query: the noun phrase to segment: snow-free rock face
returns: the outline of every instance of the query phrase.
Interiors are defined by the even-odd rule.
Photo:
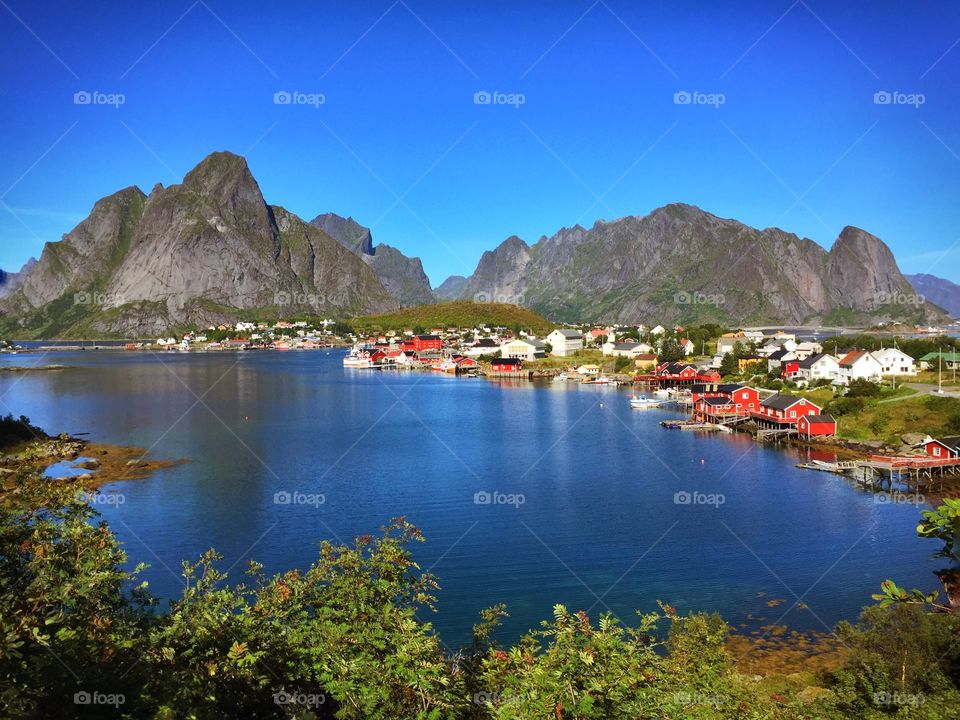
[[[420,259],[407,257],[397,249],[385,244],[374,245],[371,230],[357,223],[351,216],[346,218],[332,213],[324,213],[313,219],[310,224],[324,231],[342,245],[365,261],[372,269],[388,292],[404,306],[408,306],[431,303],[435,301],[428,278],[423,269]]]
[[[225,151],[209,155],[177,185],[155,187],[148,197],[134,186],[98,201],[90,215],[59,242],[47,244],[37,266],[28,273],[20,288],[2,303],[6,326],[12,324],[24,333],[41,336],[109,334],[145,336],[177,327],[203,325],[233,319],[243,311],[271,309],[279,314],[381,312],[399,307],[366,264],[322,231],[281,208],[267,205],[243,158]]]
[[[511,298],[555,320],[638,322],[642,320],[797,323],[808,321],[858,322],[883,319],[943,320],[940,309],[916,299],[885,243],[858,228],[846,227],[829,252],[813,242],[775,228],[758,230],[733,220],[719,218],[693,206],[673,203],[641,217],[626,217],[610,222],[599,221],[591,228],[567,228],[530,246],[514,236],[484,255],[460,295],[463,299],[483,295]]]

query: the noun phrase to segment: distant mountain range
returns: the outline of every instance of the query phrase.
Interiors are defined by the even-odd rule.
[[[960,286],[948,280],[928,274],[905,275],[915,290],[931,302],[943,308],[953,317],[960,317]]]
[[[13,293],[27,275],[37,263],[36,259],[31,258],[23,267],[19,272],[7,272],[0,269],[0,299]]]
[[[640,217],[626,217],[610,222],[599,221],[591,228],[565,228],[530,245],[514,235],[482,256],[475,271],[460,290],[459,297],[523,304],[556,321],[635,322],[639,319],[676,322],[713,321],[732,324],[805,323],[853,324],[889,320],[939,322],[947,319],[942,309],[920,298],[898,268],[890,249],[879,239],[859,228],[846,226],[828,252],[811,240],[774,228],[758,230],[731,219],[722,219],[691,205],[671,204]],[[459,288],[460,278],[450,278],[444,286]]]
[[[180,328],[207,326],[246,317],[274,318],[310,314],[344,317],[390,312],[409,306],[459,298],[504,302],[525,306],[557,321],[623,322],[712,320],[723,323],[856,323],[889,320],[941,322],[948,318],[942,309],[917,297],[918,293],[946,308],[957,308],[960,287],[930,276],[914,276],[915,291],[882,241],[861,229],[846,227],[830,250],[778,229],[757,230],[688,205],[669,205],[642,216],[564,229],[531,245],[514,236],[484,254],[471,277],[451,276],[433,292],[420,262],[385,244],[374,245],[371,231],[351,218],[325,212],[308,222],[279,206],[267,204],[243,157],[219,151],[206,158],[178,184],[154,187],[148,195],[131,186],[98,201],[87,218],[18,273],[0,273],[0,334],[16,337],[156,336]]]

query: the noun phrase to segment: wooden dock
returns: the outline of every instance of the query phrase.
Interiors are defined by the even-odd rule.
[[[860,484],[876,490],[892,489],[899,486],[918,491],[922,489],[943,491],[945,479],[956,477],[960,470],[960,458],[946,458],[891,456],[875,455],[866,460],[846,461],[834,463],[816,462],[797,464],[801,468],[847,475]]]

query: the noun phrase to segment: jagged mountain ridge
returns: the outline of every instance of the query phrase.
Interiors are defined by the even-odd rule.
[[[177,185],[154,187],[149,196],[132,186],[97,201],[90,215],[60,241],[47,244],[36,266],[28,272],[20,287],[0,304],[4,327],[26,336],[153,335],[175,327],[201,326],[231,320],[247,312],[271,310],[275,314],[328,313],[348,314],[391,311],[399,306],[367,265],[324,232],[282,208],[267,204],[243,157],[225,151],[210,154]]]
[[[359,224],[351,217],[346,218],[332,213],[324,213],[313,219],[310,224],[321,229],[363,260],[371,267],[384,287],[405,306],[428,304],[436,301],[430,283],[423,269],[420,259],[408,257],[395,248],[382,243],[374,246],[370,229]]]
[[[460,295],[463,299],[482,297],[525,305],[555,320],[639,322],[651,319],[673,321],[715,320],[720,322],[785,323],[822,322],[853,323],[884,319],[944,320],[941,310],[928,303],[912,304],[913,289],[900,272],[890,250],[881,240],[858,228],[845,227],[829,252],[811,240],[774,228],[758,230],[734,220],[720,218],[693,206],[673,203],[643,216],[630,216],[609,222],[599,221],[591,228],[565,228],[530,245],[514,235],[483,255]]]
[[[943,308],[953,317],[960,317],[960,286],[949,280],[925,273],[905,276],[915,290],[931,302]]]

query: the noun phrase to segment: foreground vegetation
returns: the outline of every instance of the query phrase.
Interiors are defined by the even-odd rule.
[[[923,591],[906,591],[889,582],[857,625],[843,624],[837,632],[847,646],[845,665],[827,674],[762,677],[739,674],[725,646],[729,627],[716,615],[694,614],[682,618],[666,603],[625,625],[609,615],[596,618],[557,605],[552,616],[510,648],[492,641],[506,607],[487,609],[474,629],[473,646],[452,654],[423,619],[434,605],[435,579],[413,562],[410,545],[424,541],[417,529],[400,517],[375,536],[359,537],[348,547],[321,542],[317,560],[307,569],[268,577],[257,563],[249,565],[244,582],[230,586],[215,551],[183,564],[184,594],[162,612],[137,577],[142,569],[123,570],[127,559],[109,528],[99,521],[76,483],[51,483],[32,473],[4,479],[0,518],[0,716],[12,718],[124,717],[129,718],[339,718],[392,720],[410,718],[590,719],[687,718],[947,718],[960,716],[960,616]],[[942,540],[956,565],[960,505],[921,525],[921,535]]]

